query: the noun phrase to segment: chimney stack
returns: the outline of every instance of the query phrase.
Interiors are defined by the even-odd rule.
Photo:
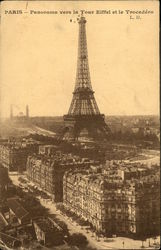
[[[13,119],[13,107],[11,103],[10,108],[10,119]]]
[[[26,116],[28,119],[29,115],[29,108],[27,104],[26,106]]]

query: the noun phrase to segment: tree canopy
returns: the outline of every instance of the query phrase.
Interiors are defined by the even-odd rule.
[[[0,164],[0,184],[2,187],[6,186],[9,182],[8,170],[2,166]]]

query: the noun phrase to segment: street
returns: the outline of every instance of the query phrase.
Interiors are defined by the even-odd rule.
[[[42,197],[37,197],[42,205],[43,206],[49,209],[49,213],[51,214],[55,214],[59,220],[60,220],[66,223],[68,227],[70,233],[81,233],[86,236],[89,242],[89,245],[94,248],[107,250],[108,249],[131,249],[129,250],[138,249],[143,249],[141,248],[148,249],[160,249],[160,237],[158,236],[154,243],[154,239],[150,238],[150,245],[149,243],[149,239],[148,239],[142,243],[143,242],[139,240],[135,240],[128,238],[123,237],[109,238],[107,239],[99,237],[99,239],[94,236],[93,233],[88,230],[84,227],[82,227],[75,222],[72,222],[71,218],[69,218],[56,209],[56,207],[52,200],[46,199],[40,198]],[[19,186],[20,182],[18,179],[20,175],[13,174],[15,175],[10,174],[10,177],[13,182],[13,184]],[[26,177],[21,175],[23,178],[27,180],[28,184],[32,184],[25,178]],[[22,182],[21,185],[23,185]]]

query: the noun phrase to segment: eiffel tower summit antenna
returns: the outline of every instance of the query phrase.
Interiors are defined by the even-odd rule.
[[[105,122],[105,118],[103,114],[101,114],[97,105],[92,87],[89,68],[88,57],[87,43],[86,32],[86,20],[82,13],[81,16],[78,20],[79,27],[78,50],[77,68],[76,75],[75,86],[72,101],[67,115],[64,115],[64,120],[65,126],[62,137],[67,140],[78,140],[89,139],[98,140],[104,138],[106,138],[109,132],[109,128]]]

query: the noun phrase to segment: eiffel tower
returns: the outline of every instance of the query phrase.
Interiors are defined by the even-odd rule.
[[[73,98],[67,115],[63,115],[65,126],[63,135],[63,139],[70,140],[97,140],[101,139],[106,138],[109,132],[109,128],[105,122],[105,115],[101,114],[98,107],[94,96],[94,92],[92,88],[89,69],[88,60],[87,42],[86,35],[86,21],[85,17],[81,16],[78,21],[79,25],[79,31],[78,52],[77,71],[76,75],[75,88],[73,94]]]

